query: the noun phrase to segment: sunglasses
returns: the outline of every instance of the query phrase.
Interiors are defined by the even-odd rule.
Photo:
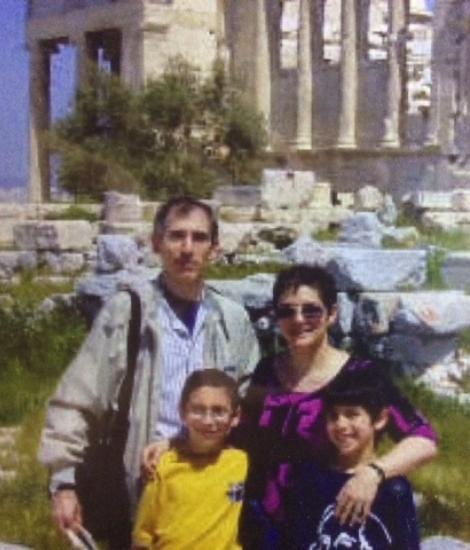
[[[289,305],[280,305],[276,307],[275,312],[277,319],[288,319],[294,317],[299,312],[305,320],[320,320],[325,312],[324,308],[315,304],[308,303],[297,306]]]

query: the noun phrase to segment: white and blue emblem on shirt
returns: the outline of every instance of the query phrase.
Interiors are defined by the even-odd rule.
[[[231,502],[239,502],[243,500],[244,494],[244,484],[243,482],[239,482],[237,483],[231,483],[229,484],[229,488],[226,494]]]

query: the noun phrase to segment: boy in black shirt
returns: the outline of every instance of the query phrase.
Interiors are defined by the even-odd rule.
[[[410,484],[405,477],[385,478],[385,474],[376,458],[375,449],[377,438],[389,419],[383,380],[379,374],[365,376],[360,372],[352,371],[349,375],[338,379],[338,383],[333,383],[325,399],[325,416],[326,428],[332,448],[325,468],[313,462],[298,464],[294,470],[291,489],[286,510],[288,517],[288,528],[285,532],[285,539],[281,545],[283,549],[308,550],[348,549],[361,550],[382,550],[386,549],[419,550],[420,546],[416,513]],[[365,464],[372,468],[380,479],[380,487],[373,505],[364,522],[343,525],[335,513],[337,495],[356,467]]]

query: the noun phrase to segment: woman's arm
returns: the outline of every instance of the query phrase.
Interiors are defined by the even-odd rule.
[[[357,467],[353,476],[345,484],[337,496],[337,502],[336,515],[341,523],[351,523],[362,522],[369,514],[381,481],[381,477],[377,471],[368,465],[362,465]],[[418,436],[409,436],[397,443],[391,450],[374,461],[383,471],[386,478],[407,474],[422,465],[433,459],[437,453],[437,445],[433,440]]]

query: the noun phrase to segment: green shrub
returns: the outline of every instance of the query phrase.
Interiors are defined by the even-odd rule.
[[[41,406],[60,373],[66,366],[82,341],[86,331],[85,322],[75,309],[64,305],[58,306],[50,313],[39,313],[37,307],[38,301],[46,295],[50,287],[46,285],[36,285],[23,282],[19,288],[13,287],[11,291],[15,292],[13,305],[0,309],[0,383],[2,398],[0,402],[0,425],[20,422],[25,415]]]
[[[44,217],[48,220],[83,220],[91,222],[95,222],[98,220],[98,216],[95,212],[91,212],[84,208],[80,206],[76,205],[70,205],[69,207],[60,212],[50,212]]]
[[[447,287],[442,274],[442,266],[446,256],[446,251],[435,247],[428,252],[427,267],[426,288],[435,290],[446,289]]]
[[[18,284],[0,283],[0,294],[10,295],[16,303],[17,302],[19,306],[32,307],[38,306],[44,299],[54,294],[67,294],[73,291],[74,283],[71,281],[58,283],[53,281],[44,280],[37,282],[33,279],[38,272],[26,271],[22,273],[21,278]]]

